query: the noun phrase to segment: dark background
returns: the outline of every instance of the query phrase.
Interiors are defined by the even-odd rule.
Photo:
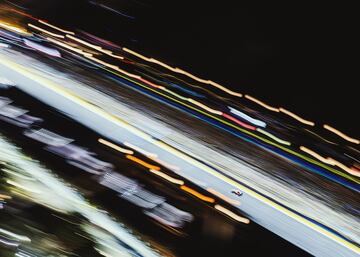
[[[325,4],[327,5],[262,3],[254,1],[193,1],[109,0],[100,2],[136,19],[129,18],[85,1],[49,0],[38,5],[37,10],[38,14],[52,21],[69,26],[74,26],[101,36],[150,56],[192,72],[201,77],[211,79],[240,92],[250,94],[272,105],[284,107],[319,124],[327,123],[354,137],[360,138],[359,105],[359,82],[358,69],[359,45],[355,6]]]

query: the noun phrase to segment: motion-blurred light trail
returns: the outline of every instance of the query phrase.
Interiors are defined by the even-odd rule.
[[[326,124],[324,124],[323,127],[328,130],[334,133],[340,137],[348,141],[349,142],[356,144],[360,144],[360,140],[350,137],[338,130]]]
[[[171,182],[172,183],[179,185],[184,185],[184,181],[179,179],[176,179],[158,170],[150,169],[149,171]]]
[[[280,112],[281,111],[277,108],[271,106],[265,103],[264,102],[257,99],[249,95],[245,95],[245,99],[246,98],[252,101],[269,110],[276,112]]]
[[[235,220],[242,223],[249,224],[250,222],[250,220],[246,218],[240,216],[236,214],[231,211],[220,205],[215,205],[215,207],[214,208],[225,214],[229,216]]]
[[[162,169],[158,166],[150,164],[132,155],[126,155],[126,158],[143,166],[149,169],[155,170],[159,170]]]
[[[47,30],[34,25],[30,23],[28,25],[29,27],[44,33],[54,37],[63,39],[66,38],[62,35],[51,32]]]
[[[184,185],[183,184],[180,188],[185,191],[189,193],[206,202],[213,203],[215,202],[215,199],[212,198],[204,195],[189,187]]]
[[[132,155],[133,153],[134,155],[134,152],[128,149],[123,148],[106,140],[100,138],[99,140],[98,138],[98,142],[116,150],[123,153]]]
[[[311,121],[306,120],[295,114],[281,107],[280,106],[279,111],[293,118],[306,125],[313,126],[315,125],[315,123]]]
[[[256,119],[255,119],[244,113],[234,108],[230,107],[229,106],[230,111],[234,114],[240,117],[257,126],[264,128],[266,127],[266,123],[260,120]]]
[[[118,81],[123,78],[119,84],[127,84],[128,88],[135,89],[136,93],[140,92],[139,88],[145,92],[143,95],[152,95],[152,106],[163,104],[167,101],[166,108],[170,105],[175,106],[183,113],[178,112],[178,116],[186,114],[199,119],[205,125],[218,128],[217,134],[209,135],[226,138],[230,134],[243,139],[244,142],[251,143],[252,151],[262,153],[275,158],[289,169],[289,175],[278,174],[276,169],[283,169],[279,166],[271,165],[270,170],[275,167],[273,178],[287,182],[292,185],[294,189],[290,194],[305,187],[293,181],[291,176],[304,176],[319,177],[324,181],[335,186],[342,185],[354,191],[359,190],[358,170],[354,167],[347,167],[355,164],[340,151],[336,151],[332,154],[328,153],[334,158],[325,158],[320,155],[316,156],[307,148],[306,154],[301,154],[304,148],[296,148],[303,136],[303,127],[291,119],[282,119],[281,115],[275,114],[270,117],[260,115],[267,123],[255,119],[246,114],[239,111],[228,110],[228,105],[221,102],[214,102],[220,98],[211,94],[203,95],[198,95],[197,91],[206,92],[200,87],[194,86],[191,92],[182,91],[181,96],[168,80],[172,75],[168,75],[149,69],[145,72],[142,64],[126,60],[117,63],[109,57],[118,58],[110,50],[106,50],[99,46],[91,44],[97,40],[86,42],[81,36],[73,37],[68,34],[65,39],[60,41],[49,37],[47,43],[64,53],[64,62],[68,62],[65,55],[69,53],[66,49],[84,56],[88,59],[87,67],[96,67],[98,72],[110,72],[117,76]],[[100,120],[108,125],[112,126],[113,134],[119,136],[118,129],[125,133],[131,132],[134,136],[128,141],[143,147],[130,150],[123,148],[105,140],[98,139],[98,142],[120,152],[127,154],[126,158],[149,169],[154,174],[168,181],[181,186],[181,189],[199,198],[202,194],[189,185],[185,185],[183,180],[170,176],[170,170],[174,170],[177,175],[186,174],[187,170],[182,167],[182,160],[186,161],[185,167],[191,166],[192,175],[197,176],[204,173],[204,178],[196,177],[197,181],[204,180],[199,182],[210,194],[236,206],[235,202],[241,202],[232,199],[235,195],[228,192],[239,191],[244,192],[241,208],[247,208],[247,197],[251,197],[262,202],[264,206],[271,206],[272,210],[276,210],[277,215],[284,215],[283,217],[300,223],[303,229],[307,227],[311,228],[311,233],[315,231],[319,235],[332,239],[327,242],[336,242],[349,248],[356,252],[357,250],[348,239],[344,240],[336,233],[339,226],[330,222],[334,227],[327,227],[326,219],[327,215],[322,216],[320,220],[310,216],[303,215],[303,209],[296,209],[304,203],[302,199],[297,199],[301,202],[295,209],[290,202],[282,201],[288,196],[282,194],[283,198],[272,198],[277,192],[270,192],[275,188],[271,188],[267,191],[263,190],[268,194],[262,194],[255,190],[250,181],[250,186],[244,186],[245,177],[242,169],[249,169],[246,179],[251,178],[259,169],[251,169],[252,164],[243,165],[236,171],[240,162],[231,162],[235,167],[228,166],[225,159],[238,158],[235,145],[229,143],[235,149],[225,149],[230,153],[224,156],[222,161],[210,160],[206,154],[217,156],[217,152],[209,151],[214,143],[211,138],[209,146],[201,145],[200,149],[207,149],[202,153],[195,150],[190,144],[187,148],[187,138],[183,138],[185,144],[174,140],[174,136],[167,138],[167,134],[157,137],[157,133],[148,134],[144,131],[150,127],[145,124],[134,123],[127,117],[118,116],[113,111],[118,105],[113,109],[108,105],[111,101],[102,104],[96,101],[98,99],[89,99],[85,92],[89,92],[90,85],[81,92],[72,89],[69,79],[63,86],[61,80],[56,80],[57,74],[54,74],[54,79],[37,71],[30,66],[18,65],[4,57],[1,63],[30,80],[40,84],[44,88],[49,89],[60,98],[66,100],[84,112],[91,113],[97,116],[96,120]],[[212,85],[232,95],[215,82],[201,79],[180,69],[171,67],[152,58],[148,58],[123,47],[123,51],[133,55],[143,60],[157,64],[174,72],[191,78],[199,82]],[[252,97],[245,95],[246,99],[256,103],[269,110],[276,112],[281,112],[306,125],[315,126],[314,122],[306,120],[282,108],[278,109],[270,106]],[[259,113],[256,108],[249,108],[240,100],[239,104],[232,102],[236,108],[242,108],[243,104],[249,113]],[[125,142],[123,138],[118,140],[108,134],[103,136],[114,142]],[[280,137],[289,138],[293,142],[282,140],[268,131],[272,131]],[[231,211],[223,206],[216,204],[221,212]],[[109,94],[110,98],[112,93],[110,88],[104,88],[105,94]],[[128,109],[123,115],[135,112],[139,110]],[[210,183],[215,180],[224,187],[219,187]],[[310,141],[306,143],[310,148],[314,147],[313,142]],[[71,40],[81,43],[75,48]],[[105,53],[107,56],[99,54],[89,48]],[[80,58],[79,64],[85,63],[85,58]],[[329,166],[337,167],[347,172],[342,172]],[[16,41],[15,46],[23,46],[21,42]],[[161,115],[162,111],[157,110],[156,115]],[[148,111],[143,111],[144,116],[148,115]],[[156,162],[159,166],[153,165],[152,161]],[[246,153],[243,161],[247,162]],[[283,190],[280,185],[276,190]],[[357,237],[350,233],[352,239]],[[156,157],[150,155],[148,153],[154,153]],[[334,220],[342,220],[342,216]],[[151,169],[157,166],[159,170]],[[176,84],[180,81],[176,77]],[[141,154],[148,158],[141,158]],[[164,169],[160,173],[160,166]],[[126,102],[132,101],[129,97]],[[290,173],[293,167],[295,172]],[[176,91],[169,90],[167,86]],[[134,98],[141,96],[135,94]],[[173,109],[167,111],[174,113]],[[192,122],[197,123],[192,117]],[[262,160],[266,163],[266,157]],[[262,166],[261,163],[254,166]],[[306,210],[306,214],[312,213]],[[323,221],[325,226],[321,227]],[[174,146],[171,140],[175,141]],[[323,188],[320,182],[319,187]],[[32,54],[37,52],[32,50]],[[184,85],[189,83],[179,83]],[[268,221],[269,225],[273,221]],[[340,153],[342,157],[338,158]],[[101,87],[102,85],[93,86]],[[117,126],[116,130],[113,125]],[[141,69],[140,73],[137,69]],[[279,157],[284,161],[280,161]],[[330,180],[327,182],[325,178]],[[19,185],[23,185],[13,181]]]
[[[174,72],[182,74],[187,76],[199,82],[206,84],[211,85],[231,95],[239,97],[242,97],[242,94],[231,90],[217,83],[210,80],[205,80],[198,77],[181,69],[177,68],[174,68],[166,64],[155,59],[146,57],[138,53],[127,48],[123,47],[123,51],[127,52],[133,55],[146,61],[151,62],[157,64]]]
[[[75,33],[71,31],[67,30],[65,30],[49,23],[43,20],[38,20],[38,22],[52,28],[64,33],[67,34],[75,35]]]

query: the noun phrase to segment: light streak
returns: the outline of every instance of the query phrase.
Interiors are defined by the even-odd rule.
[[[303,146],[301,146],[300,149],[305,152],[323,162],[329,165],[336,166],[340,168],[350,174],[355,176],[360,177],[360,173],[348,167],[342,163],[334,159],[329,157],[325,158],[313,151]]]
[[[117,66],[113,65],[103,61],[96,58],[91,55],[89,56],[85,56],[89,59],[99,63],[105,66],[122,73],[128,76],[129,77],[139,80],[140,80],[147,83],[152,83],[145,80],[140,76],[127,72],[126,71],[121,69]]]
[[[124,142],[123,144],[128,147],[133,149],[141,153],[150,158],[152,158],[156,159],[158,156],[155,154],[147,151],[139,147],[127,142]]]
[[[220,122],[238,130],[253,137],[262,141],[270,145],[277,147],[286,152],[298,157],[311,163],[319,166],[330,171],[357,183],[359,183],[359,181],[351,176],[342,172],[339,172],[338,170],[323,164],[323,163],[317,161],[286,147],[271,140],[265,138],[258,135],[233,124],[210,114],[178,100],[167,95],[157,91],[142,84],[134,80],[129,79],[120,74],[114,72],[110,70],[106,70],[120,77],[127,79],[132,82],[149,90],[157,93],[189,108],[214,119]]]
[[[338,144],[328,140],[322,137],[316,133],[307,129],[304,130],[316,136],[326,142],[330,144],[338,145]]]
[[[245,99],[246,98],[258,104],[267,109],[275,112],[279,112],[279,109],[266,104],[265,102],[264,104],[264,102],[257,99],[249,95],[245,95]]]
[[[134,152],[132,151],[121,147],[106,140],[100,138],[99,137],[98,142],[107,146],[113,149],[123,153],[132,155]]]
[[[356,168],[358,170],[360,170],[360,165],[356,163],[354,164],[354,168]]]
[[[34,20],[36,20],[38,19],[24,12],[18,11],[17,9],[11,8],[3,8],[8,10],[9,10],[9,11],[18,13],[19,14]]]
[[[129,131],[147,141],[173,154],[203,171],[223,181],[249,195],[259,200],[263,203],[271,207],[317,232],[338,243],[355,253],[359,252],[360,248],[352,243],[333,233],[296,213],[258,193],[225,176],[208,166],[194,159],[172,147],[158,140],[156,140],[142,131],[132,126],[118,117],[112,115],[89,103],[83,99],[69,91],[64,89],[59,85],[54,82],[36,75],[18,64],[5,58],[1,58],[0,63],[26,77],[27,79],[35,81],[45,88],[46,88],[93,113],[98,115],[106,120],[119,126]],[[311,159],[292,150],[272,142],[272,141],[266,139],[260,139],[271,145],[276,146],[285,151],[293,154],[319,166],[326,168],[326,166],[321,163]],[[254,137],[259,138],[256,134],[251,133]],[[331,169],[331,171],[338,172],[334,169]],[[351,175],[346,178],[352,179]]]
[[[31,35],[31,34],[27,32],[28,31],[24,29],[14,25],[10,24],[0,21],[0,27],[4,28],[8,30],[22,34],[24,34]]]
[[[277,147],[285,151],[301,158],[309,162],[317,165],[352,181],[359,182],[355,178],[323,164],[305,156],[300,154],[297,152],[277,144],[272,141],[265,138],[259,136],[246,130],[240,128],[228,122],[222,120],[218,118],[200,110],[196,110],[223,123],[235,128],[240,131],[250,135],[269,144]],[[119,122],[119,118],[109,114],[105,112],[100,109],[95,108],[95,107],[91,105],[86,107],[96,113],[101,113],[102,116],[107,117],[110,121],[115,122],[119,125],[125,127],[136,134],[136,135],[140,136],[144,138],[148,138],[149,141],[153,142],[152,138],[147,134],[139,130],[129,126],[125,121]],[[82,99],[72,94],[65,90],[62,90],[62,94],[66,92],[68,94],[72,96],[70,97],[75,97],[76,101],[82,100],[82,104],[87,102]],[[195,109],[194,107],[185,104],[175,99],[171,99],[182,104],[190,108]],[[135,81],[130,80],[130,81],[139,85],[146,88],[145,86]],[[140,77],[135,75],[131,74],[135,77]],[[106,71],[112,72],[110,69]],[[147,89],[152,90],[151,87]],[[115,75],[123,76],[119,74]],[[35,78],[36,81],[39,78]],[[46,82],[49,83],[49,81]]]
[[[221,111],[215,110],[195,100],[190,98],[187,98],[188,101],[193,104],[196,105],[201,108],[204,109],[209,112],[215,114],[220,115],[224,114]]]
[[[102,51],[100,51],[105,53],[105,51],[107,51],[107,53],[106,54],[114,58],[121,59],[119,60],[124,60],[124,57],[119,55],[117,55],[110,51],[107,50]]]
[[[183,184],[180,188],[185,191],[189,193],[206,202],[213,203],[215,202],[215,199],[204,195],[200,193],[195,190],[184,185]]]
[[[162,86],[158,85],[147,80],[139,76],[139,80],[142,81],[142,82],[147,84],[153,87],[161,89],[164,88]]]
[[[234,108],[230,107],[228,107],[232,113],[244,119],[257,126],[265,128],[266,127],[266,123],[260,120],[256,119],[255,119],[244,113]]]
[[[356,152],[360,154],[360,151],[357,149],[349,145],[348,144],[348,148],[351,149],[351,150]]]
[[[225,113],[222,113],[222,116],[238,124],[239,125],[251,130],[256,130],[256,127],[253,126],[245,123],[237,119],[236,118],[229,115]]]
[[[355,171],[352,169],[348,167],[342,163],[338,161],[328,157],[327,159],[331,162],[336,166],[342,169],[348,173],[357,177],[360,177],[360,172],[356,171]]]
[[[355,167],[351,167],[352,170],[356,172],[360,172],[360,169],[359,169]]]
[[[174,68],[168,65],[153,58],[149,58],[136,52],[124,47],[123,46],[122,50],[135,56],[146,61],[151,62],[157,64],[174,72],[185,75],[199,82],[214,86],[215,87],[231,95],[239,97],[242,97],[242,94],[231,90],[217,83],[210,80],[205,80],[198,77],[194,75],[179,68]]]
[[[158,170],[160,170],[160,167],[158,166],[152,165],[138,158],[131,155],[126,155],[126,158],[133,161],[134,162],[135,162],[149,169]]]
[[[4,240],[0,238],[0,243],[10,246],[13,246],[18,247],[19,245],[19,243],[14,243]]]
[[[145,79],[140,76],[127,72],[121,69],[117,66],[107,63],[96,58],[91,56],[92,57],[88,57],[88,58],[115,70],[116,70],[128,76],[139,80],[144,83],[156,88],[163,90],[183,100],[186,100],[195,105],[211,113],[219,115],[223,115],[223,113],[222,112],[211,108],[191,98],[186,98],[177,94],[173,91],[169,90],[164,87],[151,82]],[[230,119],[239,124],[250,129],[255,130],[255,128],[251,126],[241,122],[232,117]]]
[[[157,158],[149,157],[153,160],[165,167],[171,170],[180,171],[180,168],[179,167],[168,163],[164,161]]]
[[[323,127],[328,130],[332,132],[346,140],[352,143],[356,144],[360,144],[360,140],[353,138],[350,137],[338,130],[326,124],[324,124]]]
[[[17,257],[34,257],[30,255],[23,252],[19,252],[14,255]]]
[[[2,169],[1,170],[7,173],[13,175],[11,176],[17,177],[21,179],[30,181],[34,181],[35,179],[32,178],[21,174],[20,172],[15,172],[11,170],[4,168]]]
[[[260,128],[258,128],[255,130],[261,133],[278,142],[279,143],[290,146],[292,144],[288,141],[280,139],[274,135]]]
[[[10,180],[6,180],[7,183],[18,188],[25,190],[32,193],[37,193],[37,194],[41,193],[41,192],[35,189],[34,189],[27,187],[24,186],[14,181]]]
[[[288,115],[289,116],[297,120],[302,123],[310,126],[314,126],[315,124],[314,122],[306,120],[291,112],[281,107],[279,108],[280,112],[281,112]]]
[[[231,199],[231,198],[224,195],[214,189],[210,188],[207,188],[207,191],[218,197],[227,202],[233,205],[239,206],[241,203],[238,201]]]
[[[214,208],[225,214],[235,220],[242,223],[249,224],[250,222],[250,220],[246,218],[242,217],[227,209],[220,205],[215,205]]]
[[[63,39],[66,38],[62,35],[58,35],[60,34],[53,33],[44,29],[29,23],[28,26],[39,31],[52,36],[57,38],[61,38]]]
[[[8,44],[2,43],[0,41],[0,47],[3,48],[7,48],[10,46]]]
[[[188,82],[170,74],[164,73],[157,71],[152,70],[154,69],[149,68],[149,66],[138,63],[136,65],[143,67],[144,66],[148,68],[145,68],[145,69],[160,76],[169,77],[174,79],[179,82],[183,83],[190,86],[190,87],[199,89],[202,91],[208,92],[206,93],[215,97],[223,100],[227,100],[228,99],[227,97],[223,97],[205,88]],[[202,98],[207,98],[203,95],[196,95],[196,92],[194,96]],[[170,83],[173,87],[172,83],[171,82]],[[190,92],[189,94],[191,94]]]
[[[0,199],[12,199],[12,197],[8,195],[0,194]]]
[[[118,68],[117,66],[110,64],[99,59],[92,56],[92,55],[90,56],[86,56],[87,58],[103,65],[110,68],[117,70]]]
[[[175,96],[176,97],[181,99],[185,101],[189,101],[187,100],[189,99],[176,93],[170,90],[165,87],[161,87],[162,91],[163,89],[164,91],[169,93]]]
[[[184,181],[182,180],[176,179],[160,171],[151,169],[149,171],[171,182],[172,183],[180,185],[184,185]]]
[[[301,150],[305,152],[319,160],[327,164],[333,165],[333,163],[328,160],[329,159],[323,157],[317,153],[312,150],[307,148],[303,146],[300,146],[300,150]]]
[[[102,47],[101,47],[97,45],[92,44],[86,41],[80,39],[76,37],[70,35],[66,35],[66,37],[71,39],[77,42],[87,46],[96,50],[102,50]]]
[[[85,52],[77,48],[71,46],[67,44],[51,38],[47,37],[47,39],[48,41],[58,45],[67,49],[71,50],[80,54],[86,57],[90,58],[92,55],[92,54]]]
[[[61,55],[59,51],[53,48],[46,47],[42,45],[26,39],[24,39],[24,44],[34,49],[51,56],[56,57],[61,57]]]
[[[170,82],[169,83],[171,86],[172,87],[176,88],[182,91],[195,97],[201,98],[205,98],[207,97],[202,94],[198,93],[194,91],[183,87],[177,84]],[[193,84],[192,86],[194,86]]]
[[[2,233],[3,234],[19,240],[21,241],[30,242],[31,242],[31,239],[29,237],[21,235],[19,235],[10,231],[0,228],[0,233]]]
[[[87,46],[96,50],[118,59],[124,59],[124,57],[117,55],[113,54],[112,51],[104,49],[100,46],[95,45],[88,42],[75,37],[70,35],[66,35],[66,37],[71,39],[77,42]]]
[[[38,20],[38,22],[52,28],[64,33],[67,34],[75,35],[75,33],[71,31],[65,30],[53,25],[48,23],[48,22],[42,20]]]
[[[97,236],[100,235],[92,230],[96,230],[103,235],[110,235],[116,240],[120,240],[140,256],[156,257],[160,255],[149,247],[147,243],[135,236],[118,220],[114,217],[110,216],[106,211],[99,209],[95,206],[88,203],[84,197],[76,190],[50,171],[42,166],[37,160],[33,160],[29,157],[22,154],[17,147],[0,138],[0,152],[4,151],[5,155],[0,154],[1,158],[11,165],[17,166],[21,172],[25,172],[40,182],[46,187],[47,197],[38,199],[36,195],[33,195],[31,200],[47,207],[54,209],[58,212],[67,213],[78,213],[88,220],[90,224],[95,224],[87,229],[85,224],[82,228],[85,232],[90,231],[90,234]],[[62,201],[59,206],[56,202]],[[4,60],[0,58],[0,64]],[[101,227],[101,231],[96,229]],[[22,238],[27,241],[27,238]]]
[[[344,155],[359,163],[360,163],[360,160],[352,156],[345,153],[344,154]]]

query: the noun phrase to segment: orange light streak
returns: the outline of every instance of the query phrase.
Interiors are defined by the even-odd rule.
[[[189,193],[206,202],[213,203],[215,202],[215,199],[210,197],[208,197],[200,193],[195,190],[184,185],[183,184],[180,188],[185,191]]]
[[[161,169],[159,166],[156,166],[148,163],[134,156],[130,155],[126,155],[126,158],[143,166],[149,169],[155,170],[157,171]]]

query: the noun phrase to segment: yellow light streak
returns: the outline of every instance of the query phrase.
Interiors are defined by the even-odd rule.
[[[324,124],[323,127],[328,130],[332,132],[346,140],[352,143],[356,144],[360,144],[360,140],[353,138],[350,137],[338,130],[326,124]]]
[[[87,46],[94,49],[99,50],[103,49],[101,47],[90,43],[86,41],[80,39],[76,37],[70,35],[66,35],[66,37],[71,39],[77,42]]]
[[[180,188],[185,191],[189,193],[206,202],[213,203],[215,202],[215,199],[204,195],[191,188],[184,185],[183,184]]]
[[[88,42],[75,37],[70,35],[66,35],[66,37],[71,39],[77,42],[87,46],[94,49],[98,51],[106,54],[115,58],[122,59],[124,59],[124,57],[117,55],[113,54],[112,51],[111,51],[104,49],[100,46],[95,45]]]
[[[169,93],[175,96],[176,97],[181,99],[185,101],[189,101],[187,100],[189,99],[176,93],[170,90],[165,87],[161,86],[160,89],[164,90],[164,91]]]
[[[47,37],[47,39],[48,41],[58,45],[65,48],[69,50],[71,50],[80,54],[88,58],[91,58],[92,56],[92,54],[85,52],[77,48],[71,46],[67,44],[57,40]]]
[[[160,171],[151,169],[149,171],[171,182],[172,183],[180,185],[184,185],[184,181],[179,179],[176,179]]]
[[[348,173],[358,177],[360,177],[360,173],[348,167],[342,163],[334,159],[329,157],[325,158],[320,155],[312,150],[309,149],[303,146],[301,146],[300,149],[301,150],[305,152],[323,162],[329,165],[336,166],[340,168]]]
[[[306,120],[295,114],[281,107],[279,108],[280,112],[281,112],[297,120],[302,123],[310,126],[314,126],[315,124],[314,122]]]
[[[4,28],[8,30],[22,34],[24,34],[31,35],[31,34],[27,32],[28,31],[24,29],[15,25],[11,24],[1,21],[0,22],[0,27]]]
[[[264,102],[257,99],[249,95],[245,95],[245,99],[246,98],[258,104],[267,109],[275,112],[279,112],[279,109],[271,106],[265,103]]]
[[[63,39],[66,38],[62,35],[57,34],[46,30],[46,29],[41,28],[30,23],[29,22],[28,26],[39,31],[52,36],[57,38],[61,38]]]
[[[246,218],[240,216],[231,211],[224,207],[220,205],[215,205],[214,208],[225,214],[235,220],[242,223],[249,224],[250,222],[250,220]]]
[[[107,146],[113,149],[123,153],[132,155],[134,152],[132,151],[121,147],[106,140],[100,138],[99,137],[98,142]]]
[[[8,195],[0,194],[0,199],[12,199],[12,197]]]
[[[290,146],[291,144],[291,142],[280,139],[274,135],[260,128],[257,128],[256,130],[261,133],[278,142],[282,144]]]
[[[35,189],[30,188],[22,185],[12,180],[6,180],[6,184],[7,183],[18,188],[28,191],[28,192],[40,194],[41,192]]]
[[[336,166],[342,169],[350,174],[351,174],[357,177],[360,177],[360,172],[358,172],[348,167],[342,163],[329,157],[328,156],[328,161],[332,162],[334,166]]]
[[[211,85],[231,95],[239,97],[242,97],[242,94],[231,90],[217,83],[210,80],[208,80],[202,79],[194,75],[179,68],[174,68],[164,63],[153,58],[149,58],[134,51],[124,47],[123,46],[122,50],[135,56],[146,61],[154,63],[159,65],[174,72],[185,75],[199,82],[206,84]]]
[[[42,20],[38,20],[38,22],[52,28],[64,33],[67,34],[75,35],[75,33],[71,31],[65,30],[51,24],[47,22]]]
[[[115,65],[113,65],[103,61],[95,57],[91,56],[86,56],[87,58],[96,62],[110,68],[117,70],[119,68]]]
[[[300,146],[300,150],[304,151],[305,152],[319,160],[327,164],[333,165],[333,163],[328,161],[328,160],[312,150],[309,149],[303,146]]]
[[[195,100],[190,98],[187,98],[188,101],[195,105],[196,105],[201,108],[204,109],[209,112],[214,114],[221,115],[222,115],[222,112],[217,110],[215,110]]]

